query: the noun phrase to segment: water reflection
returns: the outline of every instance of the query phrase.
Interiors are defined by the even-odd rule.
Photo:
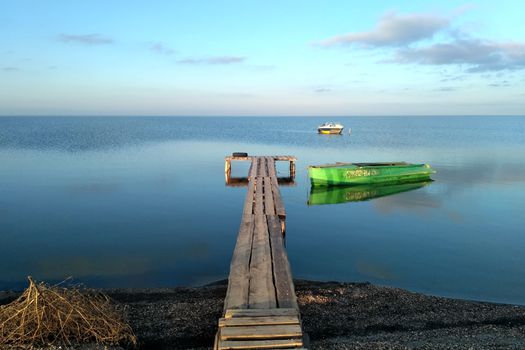
[[[364,201],[376,198],[388,196],[421,188],[431,183],[433,181],[424,181],[421,182],[397,184],[375,185],[344,186],[312,187],[309,194],[308,205],[338,204],[342,203]]]

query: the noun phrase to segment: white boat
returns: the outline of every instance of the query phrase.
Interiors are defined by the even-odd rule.
[[[319,126],[318,129],[318,133],[323,134],[341,134],[344,128],[342,124],[330,122],[329,123],[325,123]]]

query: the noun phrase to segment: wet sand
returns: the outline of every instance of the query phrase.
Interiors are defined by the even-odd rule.
[[[295,281],[304,330],[309,334],[311,349],[525,349],[525,306],[517,306],[434,297],[410,292],[401,289],[377,286],[366,283],[351,283]],[[119,304],[139,339],[141,349],[209,349],[213,343],[218,319],[221,315],[226,289],[226,280],[212,285],[195,288],[129,289],[116,289],[104,291]],[[0,292],[0,304],[5,304],[14,298],[18,293]],[[95,349],[96,347],[83,346],[82,349]]]

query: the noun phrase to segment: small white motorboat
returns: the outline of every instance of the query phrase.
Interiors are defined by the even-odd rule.
[[[330,122],[329,123],[325,123],[319,126],[318,129],[318,133],[321,134],[341,134],[344,128],[342,124]]]

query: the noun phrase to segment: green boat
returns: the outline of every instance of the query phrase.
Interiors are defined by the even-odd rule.
[[[307,167],[312,186],[339,186],[358,185],[382,183],[416,182],[430,179],[430,175],[436,172],[427,164],[414,164],[403,162],[394,162],[390,163],[339,163]]]
[[[307,205],[338,204],[348,202],[356,202],[369,200],[375,198],[383,197],[409,191],[418,189],[428,185],[432,181],[425,181],[421,182],[417,182],[397,184],[372,184],[352,186],[319,186],[311,188]]]

